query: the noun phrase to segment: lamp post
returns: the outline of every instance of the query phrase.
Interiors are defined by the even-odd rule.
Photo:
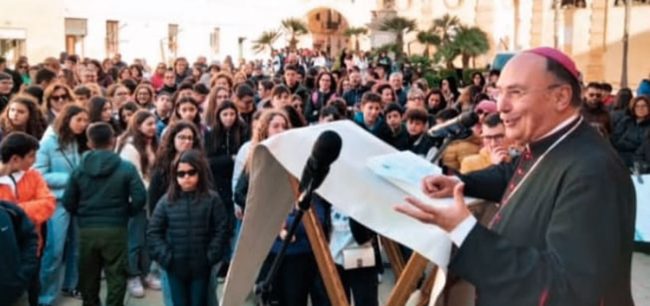
[[[629,34],[630,16],[631,4],[632,0],[625,0],[624,26],[623,41],[623,49],[621,79],[620,84],[620,88],[627,87],[628,83],[628,72],[627,74],[628,66],[628,56]]]

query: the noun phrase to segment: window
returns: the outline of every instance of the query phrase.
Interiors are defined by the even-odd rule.
[[[216,27],[215,27],[211,33],[210,36],[210,43],[211,49],[214,54],[218,54],[220,50],[220,28]]]
[[[169,24],[168,27],[168,47],[169,51],[173,54],[174,58],[176,57],[178,48],[178,37],[179,29],[177,24]]]
[[[65,18],[65,27],[66,49],[67,54],[76,54],[83,55],[83,40],[87,33],[87,20],[78,18]]]
[[[110,20],[106,22],[106,47],[107,57],[111,57],[119,52],[119,22],[117,21]]]

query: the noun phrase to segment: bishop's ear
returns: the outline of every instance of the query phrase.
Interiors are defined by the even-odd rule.
[[[556,110],[563,111],[572,106],[573,93],[570,84],[563,84],[558,86],[553,92],[551,96],[555,105]]]

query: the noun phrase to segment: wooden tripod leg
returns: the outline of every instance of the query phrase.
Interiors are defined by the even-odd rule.
[[[326,289],[331,305],[336,306],[349,306],[345,292],[336,267],[333,260],[330,250],[320,223],[313,209],[310,208],[303,216],[302,222],[304,227],[319,269],[320,274]],[[298,181],[295,178],[291,178],[290,182],[295,195],[297,199],[299,195]]]
[[[422,287],[421,292],[421,299],[418,303],[417,306],[425,306],[429,305],[429,301],[431,296],[432,291],[435,280],[438,267],[434,266],[429,274],[426,279]]]
[[[428,263],[428,260],[419,254],[414,252],[405,267],[401,275],[397,280],[395,285],[387,301],[386,306],[404,306],[409,297],[416,287],[418,281],[422,275]]]
[[[385,251],[392,268],[394,275],[395,279],[398,279],[404,269],[405,263],[400,249],[399,244],[388,238],[379,235],[379,241],[383,247]],[[381,262],[377,264],[382,264]]]

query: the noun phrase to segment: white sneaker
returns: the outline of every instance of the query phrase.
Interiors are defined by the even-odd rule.
[[[160,278],[152,274],[149,274],[145,279],[145,283],[147,287],[148,288],[153,290],[160,291],[161,289],[161,283]]]
[[[143,298],[145,295],[144,290],[140,277],[135,277],[128,279],[127,285],[127,289],[130,295],[135,298]]]

